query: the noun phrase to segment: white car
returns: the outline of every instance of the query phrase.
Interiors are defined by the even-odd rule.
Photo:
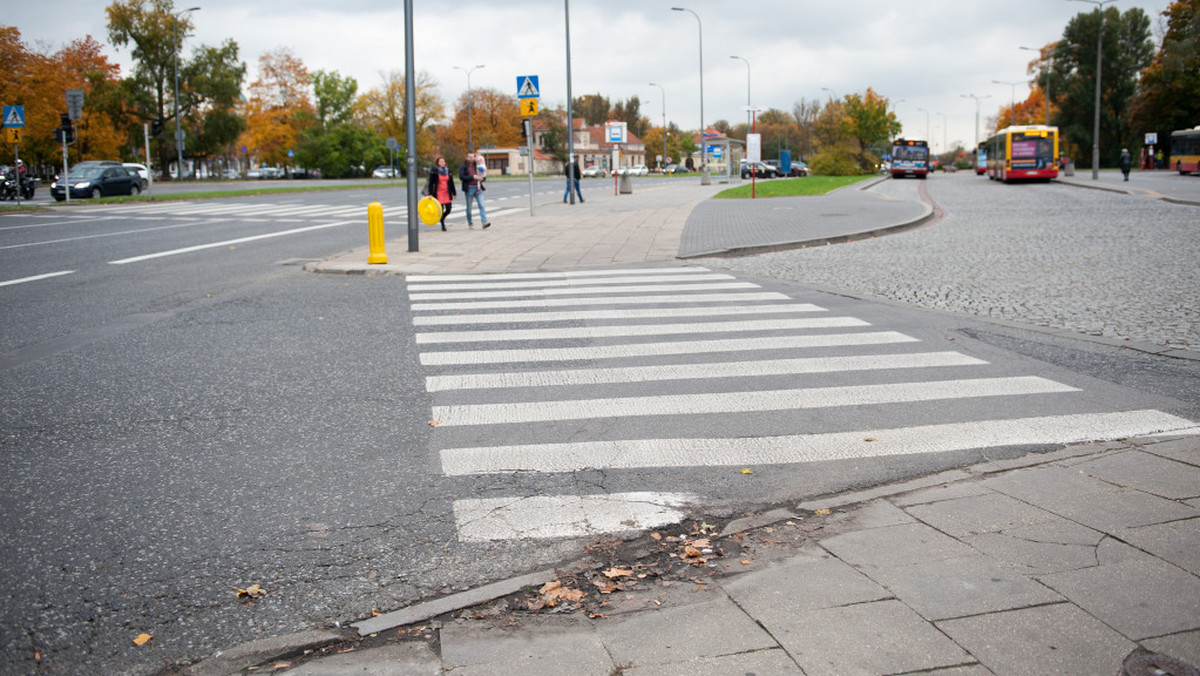
[[[396,173],[395,168],[381,165],[376,168],[372,173],[372,178],[396,178]]]
[[[606,177],[606,171],[604,167],[600,165],[591,165],[581,171],[583,177]]]
[[[123,163],[124,168],[135,170],[138,176],[140,183],[140,188],[143,192],[148,184],[148,169],[144,164],[134,163]]]
[[[630,170],[630,174],[635,175],[640,175],[644,176],[649,174],[649,170],[646,164],[638,164],[633,166]]]

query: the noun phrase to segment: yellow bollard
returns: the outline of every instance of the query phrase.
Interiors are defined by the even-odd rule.
[[[368,264],[387,264],[387,259],[384,242],[384,231],[383,210],[380,202],[371,202],[368,207],[369,235],[369,249]]]

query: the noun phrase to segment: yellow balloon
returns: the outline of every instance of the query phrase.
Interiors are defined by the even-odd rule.
[[[421,221],[427,225],[434,225],[439,223],[442,215],[442,205],[432,196],[427,196],[418,201],[418,214]]]

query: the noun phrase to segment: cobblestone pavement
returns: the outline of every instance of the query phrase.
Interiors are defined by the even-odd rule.
[[[947,218],[917,230],[876,239],[730,259],[704,259],[705,264],[763,276],[792,280],[819,288],[892,299],[918,306],[1009,320],[1105,337],[1197,349],[1200,343],[1200,207],[1167,203],[1159,200],[1055,184],[1002,184],[969,174],[939,175],[924,182],[929,194],[946,211]],[[921,181],[890,180],[870,188],[884,195],[916,199]]]

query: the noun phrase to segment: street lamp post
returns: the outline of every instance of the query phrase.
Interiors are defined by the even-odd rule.
[[[701,157],[701,183],[705,185],[710,183],[707,167],[707,150],[705,138],[704,113],[703,68],[703,39],[702,22],[698,14],[690,9],[679,7],[671,7],[672,11],[689,12],[695,17],[698,23],[699,47],[700,103],[700,135]]]
[[[924,112],[926,117],[927,126],[925,138],[927,141],[930,140],[930,132],[929,113],[926,109],[920,108],[916,108],[920,112]]]
[[[995,84],[1009,85],[1011,87],[1010,108],[1010,125],[1016,125],[1015,108],[1015,86],[1024,83],[1024,81],[1018,81],[1014,82],[994,80],[992,82]]]
[[[452,67],[466,73],[467,81],[468,113],[468,152],[474,152],[472,125],[473,100],[471,94],[471,74],[473,70],[485,67],[484,65],[476,65],[468,69],[457,66]]]
[[[747,70],[747,110],[748,117],[747,126],[747,133],[749,133],[752,125],[753,127],[752,116],[752,112],[750,112],[751,102],[751,66],[749,61],[744,57],[733,55],[729,58],[742,61],[746,64]]]
[[[980,101],[983,99],[990,98],[990,95],[979,96],[972,93],[973,94],[967,94],[959,95],[963,98],[971,98],[975,100],[976,104],[975,130],[974,141],[977,149],[979,142],[978,134],[979,130],[980,106]]]
[[[662,96],[662,112],[663,124],[662,128],[663,144],[663,149],[662,158],[660,162],[660,168],[665,166],[667,156],[666,153],[666,148],[667,132],[665,110],[665,88],[662,86],[655,83],[649,83],[650,86],[658,87],[660,89]]]
[[[1092,180],[1098,180],[1098,169],[1100,156],[1099,141],[1101,92],[1103,31],[1104,25],[1103,6],[1117,0],[1077,0],[1095,5],[1098,21],[1097,56],[1094,113],[1093,146],[1092,159]]]
[[[1050,72],[1046,72],[1046,78],[1044,92],[1045,125],[1049,127],[1050,119],[1050,79],[1053,68],[1053,54],[1050,55]],[[1024,46],[1019,46],[1020,50],[1041,52],[1039,50]]]
[[[174,96],[175,136],[177,152],[177,174],[178,180],[183,180],[182,150],[183,144],[183,134],[180,121],[179,90],[178,55],[179,48],[178,25],[180,16],[195,11],[199,11],[202,7],[196,6],[177,12],[173,15],[174,19],[172,23],[174,40],[173,41]]]

